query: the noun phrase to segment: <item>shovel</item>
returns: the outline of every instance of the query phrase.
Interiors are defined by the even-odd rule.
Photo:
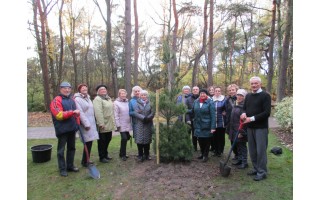
[[[243,124],[241,120],[240,122],[240,125],[237,131],[236,136],[234,140],[230,150],[226,161],[225,162],[221,161],[220,162],[220,172],[223,177],[228,177],[230,173],[231,169],[231,167],[229,166],[227,166],[227,164],[230,158],[230,156],[234,147],[235,147],[239,133],[239,131],[243,128]]]
[[[86,154],[86,158],[87,160],[88,166],[87,168],[90,176],[95,179],[99,179],[100,177],[100,173],[94,164],[90,164],[89,157],[88,149],[87,148],[83,135],[82,129],[83,128],[79,127],[79,131],[80,133],[81,139],[84,145],[84,149]]]

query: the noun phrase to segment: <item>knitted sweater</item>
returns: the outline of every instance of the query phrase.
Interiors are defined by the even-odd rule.
[[[244,103],[244,108],[243,106],[244,112],[245,112],[247,117],[251,117],[253,116],[255,117],[255,121],[248,123],[247,126],[249,128],[268,128],[268,119],[270,115],[271,109],[271,96],[267,93],[263,91],[259,93],[251,93],[247,94]]]

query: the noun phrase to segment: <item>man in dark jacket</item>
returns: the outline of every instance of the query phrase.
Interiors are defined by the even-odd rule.
[[[252,77],[250,80],[250,84],[252,92],[246,95],[243,110],[244,108],[244,112],[240,118],[247,126],[248,141],[249,151],[250,156],[253,166],[253,170],[248,172],[248,175],[256,175],[254,178],[255,181],[259,181],[265,179],[267,176],[267,155],[268,133],[268,119],[270,115],[271,109],[271,96],[266,92],[261,90],[261,79],[258,77]]]
[[[67,171],[77,172],[80,170],[74,166],[74,157],[76,148],[75,147],[75,135],[77,130],[80,123],[79,117],[80,111],[76,109],[76,105],[74,101],[71,97],[71,87],[70,83],[66,82],[62,82],[60,85],[60,94],[53,99],[50,106],[51,113],[56,135],[58,139],[57,153],[59,170],[60,170],[60,175],[65,177],[68,176]],[[67,155],[65,161],[64,151],[67,143]]]
[[[186,100],[186,104],[188,111],[186,115],[186,121],[191,127],[192,138],[192,142],[194,147],[194,151],[197,151],[197,138],[194,134],[194,128],[193,123],[194,119],[194,115],[191,111],[193,107],[194,102],[199,96],[199,88],[198,86],[194,86],[192,89],[192,95],[187,98]]]

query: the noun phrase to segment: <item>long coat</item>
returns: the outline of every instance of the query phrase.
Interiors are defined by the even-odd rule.
[[[214,135],[211,133],[211,129],[216,129],[216,123],[215,106],[213,102],[209,97],[203,104],[201,108],[200,107],[200,103],[199,98],[195,100],[193,105],[192,112],[194,115],[194,124],[193,122],[194,128],[194,133],[196,137],[205,138],[211,137]]]
[[[94,114],[94,110],[92,100],[91,102],[90,97],[88,94],[85,98],[83,94],[77,93],[74,96],[75,103],[77,108],[80,112],[80,127],[82,131],[85,142],[93,141],[99,139],[99,136],[96,127],[96,123]],[[91,129],[87,130],[84,129],[88,127]]]
[[[135,143],[140,144],[150,144],[152,140],[152,133],[153,123],[154,122],[150,121],[146,123],[143,122],[144,117],[149,117],[153,118],[154,116],[154,112],[153,112],[149,101],[147,101],[145,105],[143,103],[141,99],[138,99],[136,104],[134,106],[134,112],[133,114],[136,119],[136,123],[134,127],[134,131],[133,132],[135,140]]]
[[[116,127],[120,127],[120,132],[128,132],[132,130],[131,119],[130,120],[129,109],[129,103],[128,99],[125,99],[123,100],[119,98],[117,98],[114,102],[114,111],[115,121]]]
[[[240,123],[240,116],[244,111],[243,106],[244,102],[242,102],[233,106],[230,117],[230,124],[229,135],[229,139],[233,141],[234,140],[238,130]],[[246,127],[245,125],[242,130],[240,132],[244,137],[238,139],[239,142],[247,142]]]
[[[105,128],[99,128],[99,132],[102,133],[110,132],[116,130],[115,122],[114,117],[113,104],[111,98],[108,96],[104,97],[97,95],[93,101],[95,116],[98,127],[102,126]]]

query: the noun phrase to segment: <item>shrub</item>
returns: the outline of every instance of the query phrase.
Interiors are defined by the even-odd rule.
[[[160,158],[161,162],[180,161],[190,161],[193,155],[193,150],[190,136],[189,131],[190,126],[178,120],[176,120],[179,115],[186,113],[186,107],[182,104],[176,104],[176,99],[179,94],[179,89],[172,89],[171,91],[167,90],[162,91],[159,96],[159,115],[165,119],[166,123],[159,125],[159,144]],[[151,95],[151,102],[155,103],[155,98]],[[157,143],[155,141],[153,144]],[[155,144],[154,148],[155,150]]]
[[[293,130],[293,98],[291,97],[286,97],[280,102],[279,102],[275,108],[275,113],[274,115],[277,120],[282,129],[283,128],[291,131],[292,134]]]

